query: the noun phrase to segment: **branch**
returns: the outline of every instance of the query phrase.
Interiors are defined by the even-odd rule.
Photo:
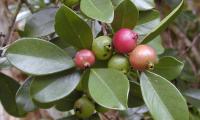
[[[101,23],[102,29],[104,35],[107,35],[106,24],[105,23]]]
[[[190,65],[195,76],[198,76],[197,68],[196,67],[192,61],[191,58],[190,59],[187,55],[185,58],[188,62]]]
[[[198,63],[199,65],[200,63],[200,55],[197,49],[196,50],[196,46],[195,48],[192,43],[187,37],[178,27],[174,26],[170,26],[170,28],[182,41],[183,39],[183,42],[187,45],[185,46],[191,47],[191,50],[194,56],[194,57]],[[197,41],[196,39],[195,41]]]
[[[196,35],[191,44],[183,53],[183,55],[187,53],[189,51],[194,47],[195,47],[195,43],[196,44],[199,39],[200,41],[200,33],[197,35]]]
[[[15,13],[14,13],[12,21],[10,26],[9,29],[8,33],[5,39],[7,43],[7,44],[11,43],[11,38],[13,31],[14,33],[15,28],[15,24],[16,18],[22,6],[22,0],[19,0]]]

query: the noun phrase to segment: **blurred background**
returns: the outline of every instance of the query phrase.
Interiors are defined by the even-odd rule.
[[[200,86],[200,0],[185,0],[185,6],[183,11],[177,18],[161,35],[161,45],[166,49],[163,50],[161,55],[171,55],[176,57],[185,63],[184,69],[181,75],[175,80],[173,82],[183,93],[187,93],[186,96],[188,99],[188,101],[191,101],[189,106],[191,114],[191,120],[200,120],[200,94],[199,90]],[[2,48],[8,45],[23,35],[24,26],[29,16],[33,13],[47,7],[56,6],[59,4],[59,0],[22,0],[24,4],[21,4],[21,2],[16,0],[0,0],[0,53],[2,52]],[[60,118],[69,114],[70,113],[63,113],[59,112],[54,109],[44,110],[39,110],[35,112],[31,113],[25,118],[21,119],[12,117],[7,114],[0,105],[0,120],[51,120]],[[147,108],[144,106],[138,108],[127,110],[129,111],[121,112],[111,111],[105,114],[109,115],[111,120],[121,119],[136,120],[150,120],[152,119],[148,112]],[[161,17],[161,19],[168,15],[179,2],[179,0],[155,0],[155,5],[157,10],[159,10]],[[21,83],[25,80],[26,76],[19,71],[13,68],[0,70],[4,73],[10,76]],[[155,25],[150,25],[149,31]],[[103,119],[109,119],[102,116]]]

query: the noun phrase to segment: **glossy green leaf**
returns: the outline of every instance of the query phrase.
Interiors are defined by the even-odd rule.
[[[69,95],[76,87],[78,84],[80,80],[80,73],[78,72],[69,73],[68,71],[65,71],[61,73],[58,73],[46,76],[38,77],[33,78],[33,81],[31,85],[30,91],[32,98],[36,101],[40,103],[52,103],[62,99]]]
[[[126,28],[133,29],[134,27],[137,23],[139,16],[139,12],[134,4],[129,0],[124,0],[115,10],[114,21],[112,22],[112,26],[115,31],[119,30],[121,28]]]
[[[73,67],[74,65],[72,58],[64,51],[62,49],[51,43],[50,42],[39,39],[33,38],[25,38],[15,42],[8,48],[6,52],[6,56],[10,63],[17,68],[22,71],[29,74],[36,75],[44,75],[51,74],[53,73],[62,71]]]
[[[26,23],[23,34],[23,37],[40,37],[48,35],[55,32],[54,27],[55,18],[55,14],[57,10],[57,8],[46,8],[48,9],[44,9],[38,12],[37,12],[30,16]]]
[[[32,78],[28,78],[18,90],[16,94],[16,100],[17,106],[23,109],[23,111],[30,112],[31,112],[37,109],[37,106],[34,104],[30,95],[30,87],[32,80]]]
[[[143,101],[141,89],[139,84],[135,82],[130,82],[130,90],[128,100],[128,107],[131,108],[140,106],[144,104],[144,101]]]
[[[143,98],[151,114],[155,120],[162,120],[163,118],[167,120],[189,120],[189,113],[186,101],[179,91],[178,90],[174,85],[164,78],[154,73],[147,71],[144,74],[143,72],[140,78],[141,86],[141,87]]]
[[[88,84],[90,72],[90,69],[88,69],[84,71],[81,76],[81,81],[80,81],[78,86],[77,86],[76,90],[86,93],[88,93]]]
[[[112,5],[112,2],[109,0],[81,0],[81,4],[80,7],[82,12],[89,17],[97,20],[100,21],[107,23],[111,23],[113,21],[114,15],[114,9]]]
[[[184,96],[186,97],[187,101],[195,107],[200,108],[200,90],[198,89],[189,89],[185,91],[184,92]]]
[[[148,43],[149,46],[153,47],[156,51],[158,55],[162,55],[160,54],[164,53],[165,49],[162,44],[162,41],[161,36],[157,36],[157,37],[153,39],[153,40]]]
[[[175,58],[170,56],[165,56],[167,57],[163,57],[160,59],[158,64],[155,64],[155,66],[153,72],[159,75],[160,75],[165,78],[169,80],[172,80],[179,76],[184,66],[184,64],[180,61]]]
[[[15,98],[15,95],[17,91],[20,86],[16,81],[9,77],[1,73],[0,74],[0,99],[1,103],[6,111],[11,115],[18,117],[22,117],[26,115],[26,112],[22,109],[17,106]]]
[[[88,85],[90,94],[95,101],[100,105],[104,107],[114,109],[123,110],[127,109],[127,105],[129,89],[129,82],[126,76],[122,73],[114,69],[91,69],[90,72],[89,81]]]
[[[93,39],[92,32],[90,28],[87,23],[78,16],[74,11],[69,8],[65,6],[61,6],[57,12],[55,19],[55,28],[56,32],[60,37],[62,41],[63,39],[67,43],[71,45],[76,48],[80,49],[85,48],[91,48],[92,43]]]
[[[155,19],[160,17],[160,15],[159,11],[155,10],[150,10],[146,11],[140,11],[139,13],[139,17],[138,24],[143,24],[151,21]]]
[[[134,31],[138,33],[140,38],[141,39],[145,37],[145,35],[146,35],[151,32],[151,30],[155,28],[155,26],[159,25],[160,21],[160,18],[157,18],[153,20],[146,23],[135,26]]]
[[[172,21],[178,16],[182,9],[184,4],[184,2],[185,1],[181,0],[180,4],[167,16],[161,21],[159,25],[154,28],[148,35],[146,35],[142,41],[142,45],[143,44],[147,43],[157,36],[164,30],[165,30]]]
[[[153,9],[155,7],[155,3],[154,0],[131,0],[137,7],[138,9],[143,11]]]
[[[74,105],[74,104],[76,101],[77,100],[82,96],[82,93],[77,91],[73,91],[71,94],[61,100],[60,100],[56,103],[55,108],[60,111],[68,111],[73,109]]]

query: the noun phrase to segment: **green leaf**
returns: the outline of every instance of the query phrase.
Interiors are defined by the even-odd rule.
[[[174,85],[164,78],[154,73],[147,71],[144,73],[142,73],[140,78],[142,94],[145,102],[150,112],[155,120],[162,120],[163,118],[167,120],[189,120],[189,113],[186,101],[179,91],[178,90]]]
[[[58,73],[46,76],[38,77],[33,78],[33,81],[31,85],[30,91],[32,98],[36,101],[40,103],[52,103],[62,99],[69,95],[76,87],[78,84],[80,80],[80,73],[78,72],[67,73],[67,71],[65,71],[61,73]]]
[[[23,37],[40,37],[48,35],[55,32],[54,27],[55,18],[55,14],[57,10],[57,8],[46,8],[48,9],[44,9],[30,16],[26,23],[23,34]]]
[[[81,0],[81,4],[80,7],[82,12],[89,17],[97,20],[100,21],[107,23],[111,23],[113,21],[114,15],[114,9],[112,5],[112,2],[109,0]]]
[[[140,87],[140,85],[138,83],[134,82],[130,82],[130,90],[128,100],[128,107],[131,108],[140,106],[144,104],[143,98],[142,97],[142,93]]]
[[[11,115],[15,116],[16,117],[22,117],[26,115],[26,112],[19,108],[16,103],[15,96],[15,95],[17,91],[20,86],[16,81],[9,77],[1,73],[0,74],[0,97],[1,103],[6,111]]]
[[[93,39],[92,32],[90,28],[87,23],[78,16],[74,11],[69,8],[65,6],[61,6],[57,12],[56,15],[55,20],[55,29],[57,33],[61,38],[61,40],[63,40],[67,41],[68,44],[73,45],[73,47],[80,49],[85,48],[86,48],[90,49],[92,44]]]
[[[189,103],[198,108],[200,108],[200,90],[198,89],[189,89],[185,91],[184,90],[184,95]]]
[[[107,108],[113,109],[124,110],[128,108],[127,106],[129,87],[129,82],[126,76],[122,73],[114,69],[91,69],[89,79],[89,81],[88,85],[90,94],[95,101],[100,105]]]
[[[11,65],[7,59],[6,57],[2,57],[1,59],[0,57],[0,69],[3,69],[11,67]]]
[[[89,93],[88,86],[89,77],[90,73],[90,69],[88,69],[84,71],[81,76],[81,82],[80,80],[79,84],[76,89],[77,90],[88,94]]]
[[[32,100],[33,102],[38,108],[43,109],[49,109],[55,105],[55,103],[54,102],[50,103],[41,103],[33,99]]]
[[[158,26],[155,27],[157,28],[155,28],[147,35],[145,37],[142,41],[142,45],[143,44],[147,43],[157,36],[164,30],[168,27],[168,25],[178,16],[181,11],[183,7],[184,3],[184,2],[185,1],[181,0],[180,4],[167,16],[162,20]]]
[[[176,58],[169,56],[165,56],[167,57],[163,57],[160,59],[158,64],[155,64],[155,66],[153,72],[164,77],[165,78],[169,80],[173,80],[174,79],[179,75],[180,75],[181,72],[184,66],[184,64],[176,59]]]
[[[111,0],[112,3],[115,8],[122,2],[124,1],[122,0]]]
[[[81,97],[82,95],[82,93],[77,91],[73,91],[72,93],[65,98],[63,98],[63,99],[58,101],[55,106],[56,109],[60,111],[64,111],[62,112],[72,110],[74,106],[75,101]]]
[[[67,42],[68,41],[63,40],[59,37],[56,37],[52,39],[51,38],[51,42],[58,46],[59,47],[63,49],[64,49],[70,46]]]
[[[112,22],[112,26],[115,31],[119,30],[121,28],[126,28],[133,29],[134,27],[137,23],[139,16],[139,12],[134,4],[129,0],[124,0],[115,10],[114,21]]]
[[[141,11],[139,12],[139,16],[138,25],[146,23],[156,19],[160,17],[160,15],[159,11],[155,10],[149,10],[147,11]]]
[[[29,74],[36,75],[45,75],[54,73],[62,71],[73,67],[74,65],[72,58],[64,51],[55,45],[47,41],[41,40],[42,39],[30,38],[25,38],[15,42],[8,48],[6,52],[6,56],[10,63],[17,68],[22,71]]]
[[[30,78],[28,78],[18,90],[16,94],[16,102],[18,107],[22,109],[22,110],[27,112],[31,112],[37,109],[37,106],[34,104],[30,95],[30,87],[32,80],[31,76]]]
[[[155,49],[158,55],[162,55],[160,54],[164,53],[165,50],[162,44],[162,41],[161,36],[157,36],[157,37],[153,39],[153,40],[148,43],[148,45],[149,45]]]
[[[137,7],[140,11],[144,11],[152,9],[155,7],[155,3],[154,0],[131,0]]]
[[[150,32],[151,32],[151,30],[155,28],[155,26],[159,25],[160,21],[160,18],[157,18],[149,22],[135,26],[134,31],[138,33],[140,38],[141,39]]]

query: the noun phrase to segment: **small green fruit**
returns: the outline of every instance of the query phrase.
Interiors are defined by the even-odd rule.
[[[85,96],[83,97],[82,97],[75,102],[74,107],[75,113],[77,117],[82,118],[87,118],[91,116],[94,112],[95,111],[95,107],[93,103]]]
[[[71,7],[79,3],[80,0],[61,0],[62,3],[69,7]]]
[[[128,60],[129,59],[124,56],[120,55],[116,55],[114,56],[109,60],[108,64],[108,68],[113,68],[121,71],[125,74],[127,74],[129,70],[130,66],[129,68],[130,65]]]
[[[110,110],[106,108],[97,104],[95,104],[95,108],[97,112],[102,113],[108,112]]]
[[[106,60],[110,58],[112,54],[113,49],[112,44],[112,39],[110,37],[106,36],[101,36],[95,39],[94,40],[92,46],[92,50],[94,53],[97,59],[102,60]]]

